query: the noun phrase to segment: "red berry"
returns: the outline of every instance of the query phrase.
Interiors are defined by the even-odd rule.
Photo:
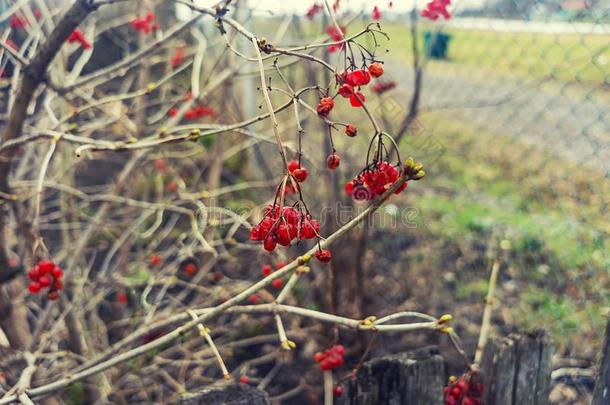
[[[62,278],[63,274],[63,270],[58,266],[55,266],[52,272],[53,276],[55,279],[59,279]]]
[[[354,88],[351,85],[347,84],[343,84],[339,87],[338,94],[345,98],[349,98],[354,92]]]
[[[56,300],[58,297],[58,292],[56,290],[52,290],[47,293],[47,299],[51,300],[52,301]]]
[[[172,107],[168,110],[167,115],[170,117],[175,117],[178,113],[178,109],[176,107]]]
[[[50,286],[52,282],[50,278],[46,276],[41,276],[38,281],[41,287],[46,287]]]
[[[330,97],[326,97],[321,99],[317,107],[317,113],[321,116],[327,117],[329,113],[330,113],[334,106],[334,100]]]
[[[271,284],[275,289],[280,289],[282,287],[283,283],[282,279],[280,278],[273,280]]]
[[[51,261],[48,260],[44,261],[40,261],[38,264],[38,269],[40,274],[42,274],[51,273],[54,267],[54,263]]]
[[[33,281],[29,286],[28,288],[29,292],[33,294],[37,294],[41,289],[41,286],[39,282]]]
[[[249,377],[245,376],[240,376],[239,381],[240,383],[245,384],[249,384],[250,380],[249,381]]]
[[[280,262],[276,264],[276,269],[278,269],[278,270],[285,266],[285,263],[284,262]]]
[[[294,170],[292,173],[295,179],[299,182],[304,182],[306,179],[308,175],[308,173],[307,169],[303,168],[301,168]]]
[[[289,172],[292,172],[297,169],[300,168],[300,165],[298,161],[294,160],[288,162],[288,168]]]
[[[163,159],[156,159],[154,163],[155,170],[161,173],[165,173],[167,170],[167,162]]]
[[[337,385],[334,389],[333,391],[333,395],[336,397],[341,397],[343,393],[344,390],[342,385]]]
[[[276,242],[270,234],[265,240],[263,246],[266,251],[271,252],[275,249],[277,243]]]
[[[188,275],[192,275],[196,273],[198,269],[197,270],[197,266],[193,263],[188,263],[185,267],[185,271]]]
[[[348,84],[354,87],[365,85],[369,83],[371,79],[371,75],[368,71],[360,69],[361,70],[356,70],[351,72],[347,74],[345,81]]]
[[[161,258],[159,255],[153,255],[150,260],[150,264],[153,266],[156,266],[160,264],[162,259]]]
[[[318,363],[320,363],[325,357],[323,353],[321,352],[316,352],[314,355],[314,361]]]
[[[345,132],[347,136],[351,137],[355,137],[357,134],[357,127],[351,124],[347,124],[349,125],[346,125]]]
[[[335,169],[339,166],[340,162],[340,156],[334,153],[327,157],[327,166],[330,170],[334,170]]]
[[[372,77],[378,78],[379,77],[383,75],[384,71],[383,67],[380,63],[376,62],[371,64],[368,68],[368,70]]]
[[[330,251],[327,249],[323,249],[321,250],[320,250],[315,253],[315,257],[320,261],[324,263],[328,263],[332,259],[332,255]]]
[[[59,290],[63,289],[63,282],[60,280],[55,280],[54,284],[53,285],[54,289]]]
[[[259,298],[258,295],[254,294],[248,298],[248,300],[251,304],[255,305],[259,302]]]
[[[28,274],[28,278],[32,281],[38,281],[38,280],[40,276],[38,271],[36,268],[32,268],[34,269],[29,270],[27,274]]]
[[[320,227],[319,222],[316,220],[305,220],[302,224],[301,235],[301,239],[310,239],[314,238],[318,235]]]
[[[121,304],[126,304],[128,299],[127,295],[123,292],[119,292],[118,294],[117,292],[117,301]]]
[[[351,106],[356,107],[361,107],[363,103],[364,103],[366,99],[362,92],[359,92],[359,91],[354,94],[350,96],[350,102]]]
[[[262,275],[266,277],[266,276],[270,275],[273,271],[273,269],[271,265],[264,265],[261,270]]]
[[[348,181],[345,186],[345,190],[348,195],[352,195],[353,194],[354,186],[355,186],[354,181]]]

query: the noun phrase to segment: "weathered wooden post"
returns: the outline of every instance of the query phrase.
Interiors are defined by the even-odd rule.
[[[529,333],[515,333],[500,339],[490,339],[485,348],[481,365],[485,388],[483,396],[485,405],[542,405],[547,404],[550,389],[551,359],[553,348],[551,340],[545,331],[536,331]]]
[[[224,386],[213,387],[194,393],[185,394],[180,400],[180,405],[210,405],[214,404],[233,405],[270,405],[269,398],[265,392],[254,387],[244,384],[233,384]]]
[[[419,350],[381,357],[366,362],[359,371],[355,379],[348,382],[344,396],[343,403],[353,405],[439,405],[443,403],[443,387],[445,383],[445,372],[444,361],[436,348],[425,348]]]
[[[609,312],[606,326],[604,343],[603,344],[596,382],[593,396],[592,405],[605,405],[610,404],[610,314]]]

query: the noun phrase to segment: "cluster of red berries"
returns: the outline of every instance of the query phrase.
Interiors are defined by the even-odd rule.
[[[479,380],[479,374],[474,371],[466,373],[458,378],[454,377],[451,377],[447,386],[443,389],[445,405],[481,405],[481,398],[484,388],[483,384]]]
[[[324,371],[332,370],[341,366],[344,364],[345,349],[343,345],[335,345],[323,352],[316,352],[314,356],[314,360],[319,364],[321,369]]]
[[[386,192],[399,177],[399,173],[396,167],[385,161],[381,161],[373,164],[352,180],[346,183],[345,188],[346,193],[357,200],[371,200],[380,195]],[[395,192],[397,195],[407,188],[407,182],[404,182]]]
[[[446,20],[451,18],[451,15],[447,9],[447,7],[451,4],[451,0],[433,0],[426,4],[426,8],[421,11],[421,16],[428,19],[432,20],[436,20],[442,15]]]
[[[288,171],[290,172],[297,182],[301,183],[305,181],[306,180],[308,176],[308,172],[306,168],[302,167],[301,166],[299,162],[295,160],[291,160],[293,161],[288,162]]]
[[[324,263],[327,263],[331,261],[332,257],[332,256],[331,252],[327,249],[320,249],[322,250],[318,250],[315,254],[315,258]]]
[[[29,292],[33,294],[37,294],[44,288],[48,288],[47,297],[50,300],[55,300],[58,296],[58,291],[63,288],[63,283],[61,279],[63,275],[63,269],[50,260],[42,260],[35,267],[28,271],[28,278],[32,281],[28,287]]]
[[[334,42],[338,42],[343,40],[343,37],[346,32],[346,27],[338,27],[341,29],[337,29],[335,26],[329,26],[326,28],[326,32],[332,40]],[[328,46],[327,49],[329,53],[333,53],[342,50],[344,47],[344,43],[339,44],[333,44]]]
[[[397,86],[396,82],[392,81],[378,81],[373,85],[372,90],[373,92],[378,94],[382,94],[393,89]]]
[[[155,21],[155,16],[152,11],[148,11],[145,17],[141,18],[136,17],[131,20],[131,24],[132,28],[145,34],[149,34],[157,30],[159,26]]]
[[[383,67],[379,62],[374,62],[365,69],[357,69],[349,72],[345,71],[338,74],[336,79],[339,86],[337,94],[344,98],[348,98],[352,107],[361,107],[366,100],[365,96],[360,90],[361,87],[370,83],[372,77],[377,78],[383,75],[384,71]],[[334,100],[330,97],[326,97],[320,100],[317,109],[318,114],[326,118],[334,106]]]
[[[88,49],[92,48],[90,43],[85,37],[83,33],[80,29],[77,28],[70,34],[67,40],[68,43],[79,43],[83,49]]]
[[[277,244],[284,246],[289,246],[293,240],[304,240],[314,238],[318,236],[320,226],[317,220],[312,219],[310,215],[302,212],[298,209],[290,206],[286,206],[282,208],[275,204],[267,206],[265,216],[260,223],[254,226],[251,231],[250,239],[253,241],[263,241],[263,246],[265,250],[270,252],[274,250]]]

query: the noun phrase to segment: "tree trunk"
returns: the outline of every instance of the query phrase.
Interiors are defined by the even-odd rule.
[[[483,396],[485,405],[542,405],[548,403],[550,386],[552,343],[550,337],[543,331],[535,331],[530,333],[516,333],[501,339],[493,339],[488,342],[485,348],[482,361],[482,370],[485,389]]]
[[[357,405],[439,405],[443,403],[443,388],[445,381],[444,359],[438,354],[438,350],[432,347],[374,359],[365,363],[359,371],[355,380],[349,381],[346,388],[344,404]]]

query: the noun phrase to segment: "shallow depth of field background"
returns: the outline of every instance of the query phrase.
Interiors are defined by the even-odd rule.
[[[602,338],[604,319],[610,305],[608,190],[610,124],[610,54],[609,9],[600,2],[519,2],[508,1],[488,2],[480,8],[457,9],[457,16],[449,22],[418,22],[418,49],[425,54],[425,32],[449,34],[446,58],[424,58],[421,109],[417,122],[400,144],[402,154],[414,156],[426,164],[427,178],[411,187],[404,197],[393,199],[385,209],[386,218],[377,218],[366,254],[366,300],[375,308],[415,309],[433,313],[451,312],[457,315],[460,332],[473,347],[481,316],[491,258],[499,254],[502,258],[497,307],[493,320],[495,331],[503,334],[516,329],[539,327],[549,328],[562,355],[593,359]],[[374,112],[384,116],[384,124],[397,128],[413,92],[412,48],[409,13],[385,13],[380,26],[392,39],[380,46],[386,50],[384,79],[396,81],[398,88],[380,96],[366,94]],[[283,18],[256,18],[259,29],[273,39]],[[324,28],[320,17],[309,23],[302,19],[293,22],[313,37]],[[357,168],[367,141],[363,139],[359,150],[350,146],[345,160]],[[348,28],[349,35],[370,22],[368,15]],[[312,150],[309,157],[320,166],[323,155]],[[345,164],[342,179],[351,175]],[[323,136],[309,131],[307,137]]]

